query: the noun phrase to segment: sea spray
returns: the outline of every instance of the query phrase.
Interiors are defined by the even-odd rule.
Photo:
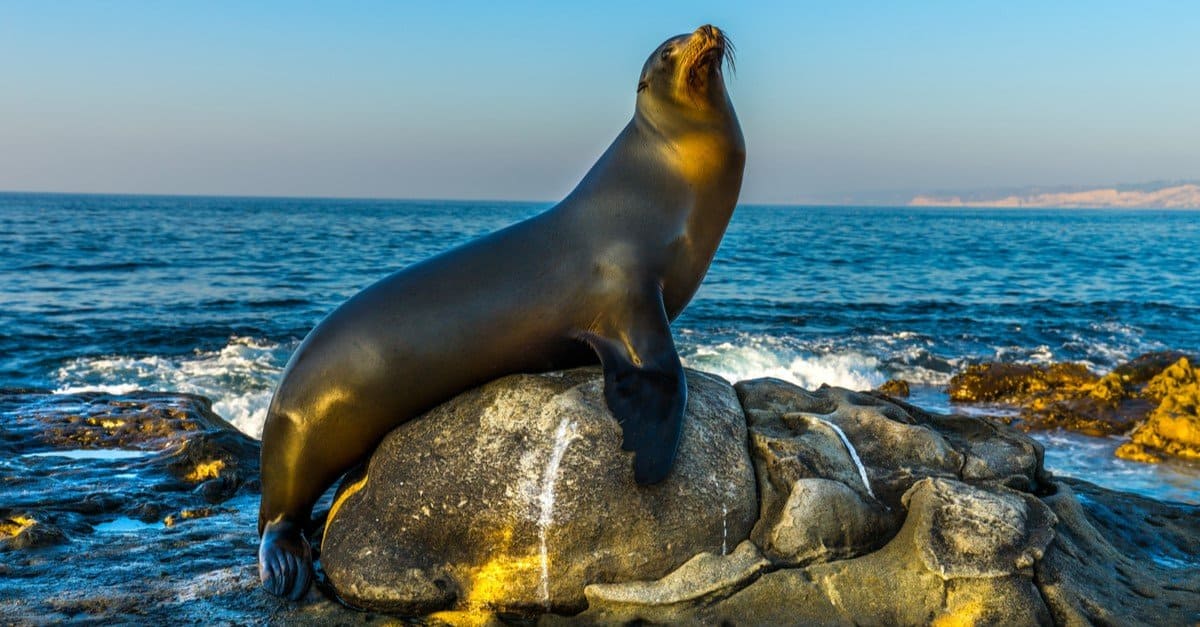
[[[86,357],[74,359],[61,366],[54,375],[57,382],[56,393],[70,394],[86,391],[101,391],[113,394],[124,394],[137,390],[151,390],[199,394],[212,400],[215,412],[252,437],[260,438],[271,395],[289,355],[294,347],[248,337],[233,336],[222,349],[211,351],[196,351],[189,355],[168,357],[160,356],[120,356]]]
[[[809,389],[825,384],[854,389],[870,389],[883,383],[887,378],[880,370],[881,364],[877,358],[857,352],[810,354],[799,354],[795,349],[773,342],[768,338],[745,337],[735,344],[727,342],[714,345],[681,346],[681,355],[685,366],[712,372],[731,382],[764,377],[774,377]]]

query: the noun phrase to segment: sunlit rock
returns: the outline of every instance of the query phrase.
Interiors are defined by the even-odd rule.
[[[952,400],[959,402],[1007,404],[1020,410],[1019,426],[1026,430],[1060,428],[1095,436],[1129,434],[1130,440],[1116,449],[1116,456],[1133,461],[1156,463],[1170,457],[1200,461],[1200,369],[1195,368],[1187,356],[1177,352],[1146,353],[1120,366],[1101,378],[1077,364],[1030,365],[991,363],[970,366],[952,379],[949,391]]]
[[[586,607],[584,588],[587,584],[658,579],[700,553],[726,554],[747,537],[759,511],[754,476],[747,450],[745,421],[732,387],[714,376],[688,371],[688,411],[675,468],[664,483],[639,487],[633,481],[632,454],[621,451],[621,430],[603,402],[601,371],[594,369],[507,377],[460,396],[392,432],[375,452],[362,478],[350,481],[332,508],[322,547],[322,566],[341,597],[356,605],[414,614],[443,609],[484,609],[526,611],[577,611]]]
[[[1145,423],[1140,425],[1130,434],[1131,440],[1117,449],[1116,454],[1120,457],[1136,461],[1157,462],[1168,456],[1200,461],[1200,368],[1194,368],[1186,357],[1181,359],[1164,370],[1146,385],[1145,394],[1159,402]]]

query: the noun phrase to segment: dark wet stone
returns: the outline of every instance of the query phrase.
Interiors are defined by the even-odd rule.
[[[78,449],[111,448],[146,450],[158,450],[178,440],[185,432],[207,430],[237,431],[232,426],[213,412],[209,400],[197,395],[151,392],[134,392],[119,395],[97,392],[64,395],[27,393],[0,394],[0,411],[11,416],[6,422],[6,431],[20,436],[21,452],[26,453],[65,448]]]
[[[0,552],[34,549],[53,546],[68,543],[69,539],[62,529],[50,523],[44,515],[26,511],[5,513],[0,515]]]
[[[1058,517],[1057,538],[1036,566],[1036,580],[1057,624],[1195,624],[1200,617],[1200,550],[1195,539],[1200,537],[1200,507],[1159,502],[1129,494],[1110,491],[1082,481],[1062,480],[1056,493],[1045,499]]]
[[[1040,399],[1021,409],[1021,421],[1018,426],[1027,430],[1040,430],[1063,429],[1097,437],[1126,434],[1133,429],[1148,416],[1154,405],[1142,398],[1122,398],[1115,403],[1088,396],[1078,396],[1073,398]]]
[[[160,393],[57,395],[33,391],[0,392],[0,507],[0,572],[0,624],[260,624],[363,624],[384,622],[384,617],[349,610],[314,590],[303,605],[287,604],[261,591],[256,567],[257,443],[239,433],[210,411],[206,400],[191,395]],[[161,452],[133,459],[77,459],[26,455],[50,450],[114,446]],[[216,478],[199,483],[185,479],[202,462],[214,459],[227,462]],[[226,506],[214,509],[205,495],[209,490],[225,499],[230,483],[220,483],[221,476],[241,485]],[[185,523],[167,527],[161,522],[166,514],[191,512]],[[103,424],[114,415],[124,422]]]

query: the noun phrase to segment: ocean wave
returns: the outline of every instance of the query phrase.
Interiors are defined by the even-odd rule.
[[[262,427],[273,389],[293,347],[253,338],[233,336],[224,348],[214,351],[198,351],[183,357],[141,356],[110,356],[73,359],[55,372],[56,392],[102,391],[120,394],[142,389],[200,394],[212,400],[214,411],[246,433],[256,438],[261,437]]]
[[[692,347],[681,356],[685,366],[712,372],[732,382],[755,378],[772,377],[791,382],[810,390],[824,384],[854,389],[871,389],[885,382],[888,377],[881,372],[879,360],[875,357],[856,352],[809,355],[796,354],[784,347],[777,345],[772,348],[770,340],[762,339],[750,344],[721,343],[716,345]]]
[[[920,388],[941,388],[967,363],[990,356],[948,358],[941,355],[935,339],[916,331],[866,332],[835,338],[801,338],[789,335],[738,333],[721,337],[687,328],[679,329],[679,349],[684,365],[714,373],[732,382],[771,376],[812,390],[824,384],[858,390],[875,389],[890,378],[901,378]],[[271,394],[294,345],[234,335],[222,349],[211,351],[197,351],[185,356],[115,356],[76,358],[56,370],[51,381],[57,392],[102,391],[119,394],[141,389],[195,393],[210,398],[217,413],[251,436],[260,437]],[[996,346],[990,360],[1042,364],[1074,357],[1100,373],[1112,367],[1117,360],[1129,358],[1137,331],[1113,326],[1114,344],[1092,344],[1087,354],[1065,355],[1047,345],[1027,346]]]

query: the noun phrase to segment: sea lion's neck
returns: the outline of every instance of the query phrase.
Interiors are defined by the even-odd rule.
[[[570,213],[574,223],[621,238],[630,237],[643,241],[643,245],[655,245],[646,238],[661,238],[660,245],[683,246],[688,257],[706,265],[714,253],[733,211],[740,189],[745,155],[741,132],[735,117],[724,125],[676,127],[666,130],[638,112],[580,183],[553,211]]]
[[[645,117],[635,116],[630,126],[635,136],[629,139],[666,148],[654,151],[662,156],[664,170],[672,172],[686,190],[687,201],[679,214],[678,237],[672,242],[673,254],[663,277],[664,299],[669,317],[673,319],[691,299],[708,270],[734,211],[740,191],[745,161],[744,140],[736,117],[729,108],[727,116],[711,120],[711,124],[692,124],[666,129],[653,125]]]

